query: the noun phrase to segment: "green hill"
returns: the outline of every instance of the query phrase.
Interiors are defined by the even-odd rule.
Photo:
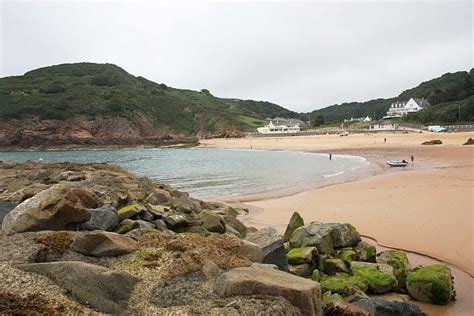
[[[340,122],[347,118],[371,116],[376,119],[383,117],[388,110],[392,102],[398,100],[407,100],[412,97],[427,97],[432,106],[425,109],[419,112],[410,114],[402,119],[405,121],[427,124],[428,123],[450,123],[459,121],[459,111],[461,114],[460,122],[474,122],[474,101],[472,96],[474,95],[474,68],[469,71],[461,71],[453,73],[447,73],[437,78],[422,83],[414,88],[406,90],[396,97],[385,99],[377,99],[364,102],[359,102],[345,103],[331,106],[311,112],[313,120],[318,118],[326,123],[331,123]]]
[[[144,118],[155,128],[167,130],[171,132],[192,135],[199,133],[207,133],[214,134],[229,131],[249,131],[264,123],[264,118],[276,116],[294,117],[298,114],[272,103],[248,100],[229,99],[214,97],[208,90],[194,91],[171,88],[163,84],[158,84],[141,77],[132,76],[120,67],[112,64],[77,63],[73,64],[64,64],[36,69],[19,76],[0,78],[0,122],[15,119],[24,120],[37,117],[43,120],[57,120],[64,121],[80,117],[90,121],[100,118],[122,117],[133,123],[137,121],[141,124]]]

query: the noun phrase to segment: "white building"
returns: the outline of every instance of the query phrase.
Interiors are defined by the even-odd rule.
[[[295,133],[300,132],[299,122],[292,125],[286,125],[280,124],[282,125],[275,125],[273,121],[269,121],[271,122],[266,126],[257,128],[257,132],[262,134],[281,133]]]
[[[351,117],[350,119],[344,119],[345,124],[347,122],[360,122],[358,121],[365,122],[371,122],[372,120],[372,118],[368,116],[367,115],[364,119],[364,117],[356,118]]]
[[[387,114],[384,118],[392,118],[405,116],[409,113],[417,112],[423,109],[424,107],[429,106],[427,99],[423,98],[411,98],[407,101],[399,101],[392,103],[390,108]]]

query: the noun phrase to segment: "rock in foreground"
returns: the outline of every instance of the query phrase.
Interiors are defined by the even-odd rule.
[[[233,269],[221,275],[216,282],[215,292],[222,297],[237,295],[249,295],[253,294],[260,295],[281,296],[286,298],[294,305],[301,309],[302,312],[308,315],[321,315],[321,290],[319,284],[310,280],[299,277],[274,269],[260,269],[259,268],[239,268]]]
[[[136,241],[128,237],[116,233],[102,232],[98,231],[89,233],[77,238],[72,245],[72,250],[88,256],[100,257],[111,256],[117,256],[131,253],[137,250],[138,246]]]
[[[407,288],[410,296],[419,301],[440,305],[449,303],[455,296],[453,288],[451,271],[446,265],[438,264],[418,268],[413,271],[408,273],[407,278]]]
[[[21,203],[6,215],[3,220],[2,227],[2,231],[8,235],[21,232],[47,230],[61,230],[74,228],[87,221],[91,218],[91,212],[87,209],[97,207],[97,198],[90,191],[80,188],[74,187],[70,188],[61,184],[57,184],[52,187],[37,194]]]
[[[111,270],[103,267],[77,261],[26,264],[19,265],[16,267],[22,270],[39,274],[46,276],[63,288],[68,291],[82,304],[89,305],[96,310],[105,313],[119,313],[126,307],[130,293],[133,289],[138,280],[127,273]]]

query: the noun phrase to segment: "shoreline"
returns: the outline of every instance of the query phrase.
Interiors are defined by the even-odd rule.
[[[311,219],[325,221],[342,221],[353,222],[358,218],[372,216],[376,221],[356,222],[362,233],[372,236],[384,244],[417,252],[448,262],[460,267],[472,276],[474,271],[470,250],[459,259],[459,254],[453,252],[452,245],[461,244],[469,245],[473,243],[472,238],[467,236],[472,233],[472,202],[470,198],[474,192],[473,179],[469,178],[474,168],[472,147],[460,146],[461,141],[474,136],[472,133],[397,135],[401,139],[386,146],[376,143],[375,137],[382,138],[386,135],[368,136],[359,136],[356,144],[348,142],[346,138],[342,139],[328,136],[304,137],[297,140],[291,138],[263,139],[260,143],[257,139],[235,140],[208,140],[206,146],[216,148],[244,148],[251,142],[256,149],[282,149],[287,150],[328,152],[361,156],[371,162],[380,166],[380,172],[370,177],[349,182],[336,184],[306,191],[282,198],[244,199],[233,198],[232,202],[245,202],[252,210],[253,224],[277,226],[285,222],[293,210],[301,210]],[[398,168],[390,169],[381,167],[386,159],[395,155],[409,157],[410,153],[415,153],[415,169]],[[433,240],[440,236],[435,232],[444,225],[445,234],[453,235],[450,243],[445,241],[442,247],[419,241],[418,231],[428,233]],[[358,205],[363,203],[366,208],[379,208],[380,201],[390,200],[391,211],[381,210],[381,213],[387,213],[387,218],[377,212],[370,212]],[[441,138],[446,145],[436,146],[420,146],[420,139],[430,139]],[[401,242],[396,236],[397,228],[407,231],[405,226],[410,226],[411,239],[406,237]],[[458,222],[445,213],[454,207],[461,212]],[[356,202],[352,204],[340,200],[341,193],[355,192],[350,194]],[[415,194],[420,194],[437,200],[425,204],[414,198]],[[421,229],[409,221],[399,220],[405,216],[417,216]],[[455,195],[448,201],[441,199],[439,195],[450,196],[449,192]],[[390,141],[396,136],[388,133],[387,137]],[[255,213],[256,208],[264,209],[264,211]],[[425,210],[422,215],[418,215],[420,208]],[[394,193],[401,198],[391,199]],[[328,146],[328,137],[334,143]],[[323,198],[325,205],[318,205]],[[432,209],[437,211],[432,213],[425,211]],[[307,207],[314,202],[315,208]],[[365,198],[358,198],[359,192]],[[392,215],[400,212],[404,213],[397,216]],[[384,227],[376,228],[381,223]],[[456,192],[457,187],[462,193]]]

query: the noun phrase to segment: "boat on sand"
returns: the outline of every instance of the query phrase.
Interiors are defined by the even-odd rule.
[[[392,167],[404,167],[408,165],[408,162],[405,160],[390,160],[386,162],[387,164],[388,165]]]

